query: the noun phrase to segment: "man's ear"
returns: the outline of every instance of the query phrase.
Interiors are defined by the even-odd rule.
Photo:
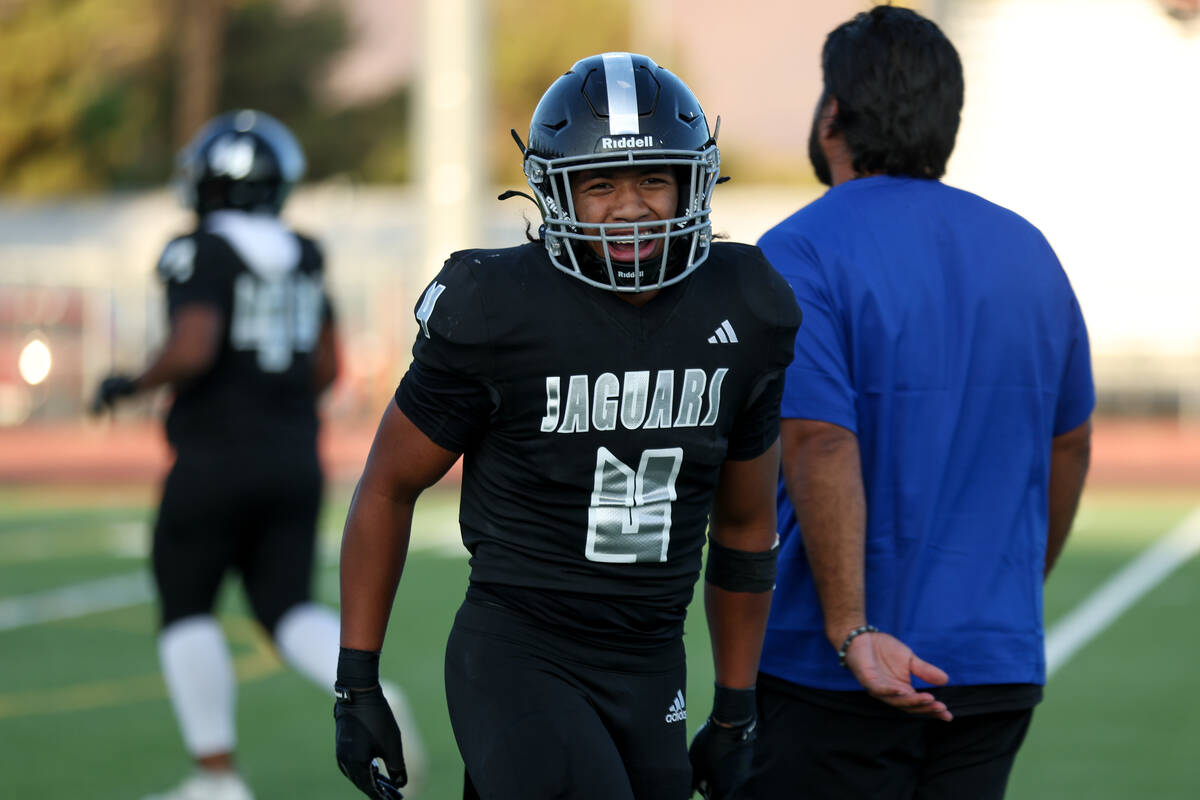
[[[821,139],[827,140],[840,134],[836,124],[836,119],[838,112],[838,103],[836,98],[830,97],[825,101],[820,110],[818,116],[818,134]]]

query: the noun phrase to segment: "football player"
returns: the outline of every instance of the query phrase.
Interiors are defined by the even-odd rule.
[[[313,240],[289,229],[278,217],[290,189],[303,173],[306,161],[298,142],[281,123],[260,111],[238,110],[212,119],[179,155],[177,186],[198,220],[194,231],[169,242],[158,263],[158,276],[165,286],[170,325],[166,345],[140,375],[113,374],[100,384],[92,409],[98,413],[126,397],[168,384],[175,390],[165,429],[176,458],[166,478],[154,531],[152,561],[161,615],[159,650],[164,676],[185,743],[198,768],[176,789],[155,797],[159,800],[244,800],[253,796],[234,766],[235,676],[227,643],[213,612],[218,589],[228,572],[239,574],[255,617],[271,637],[284,661],[329,691],[335,682],[339,623],[332,610],[309,601],[316,532],[323,480],[317,449],[317,398],[334,380],[338,370],[336,327],[324,280],[322,254]],[[406,702],[397,689],[391,696],[401,713]]]
[[[700,104],[682,80],[641,54],[606,53],[581,60],[549,87],[533,114],[527,146],[514,131],[543,221],[539,238],[518,247],[454,252],[417,302],[414,359],[383,416],[346,522],[341,559],[342,644],[335,709],[337,759],[342,770],[368,797],[394,797],[405,776],[400,733],[378,688],[380,650],[409,541],[414,502],[462,456],[461,535],[471,555],[469,585],[448,639],[445,670],[449,716],[466,767],[467,797],[683,800],[696,785],[709,798],[728,798],[748,764],[755,726],[754,681],[774,576],[780,392],[801,315],[787,286],[754,246],[713,241],[709,202],[719,174],[720,154]],[[683,626],[709,531],[705,595],[717,683],[711,716],[687,752]]]

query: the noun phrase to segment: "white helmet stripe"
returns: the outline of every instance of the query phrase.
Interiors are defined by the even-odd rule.
[[[623,52],[603,53],[607,91],[610,135],[640,133],[634,71],[631,54]]]

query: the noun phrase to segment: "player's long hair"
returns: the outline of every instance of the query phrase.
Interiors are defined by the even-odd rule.
[[[835,28],[826,39],[822,54],[824,89],[821,105],[830,97],[837,99],[838,109],[833,125],[844,137],[853,156],[853,167],[858,174],[885,174],[937,179],[942,176],[956,139],[964,93],[962,66],[956,49],[935,23],[908,9],[880,5]]]

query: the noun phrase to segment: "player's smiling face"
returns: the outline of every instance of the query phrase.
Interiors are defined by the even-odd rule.
[[[677,178],[669,166],[649,166],[583,171],[572,179],[572,194],[577,220],[582,223],[601,223],[613,226],[606,229],[608,242],[588,241],[588,246],[603,260],[606,246],[608,256],[613,262],[632,263],[636,259],[643,262],[661,255],[665,244],[665,238],[648,239],[637,245],[633,240],[633,223],[647,223],[674,218],[679,203]],[[582,232],[589,235],[599,235],[599,229],[581,226]],[[663,226],[652,226],[646,233],[665,233]],[[631,223],[627,229],[621,223]]]

